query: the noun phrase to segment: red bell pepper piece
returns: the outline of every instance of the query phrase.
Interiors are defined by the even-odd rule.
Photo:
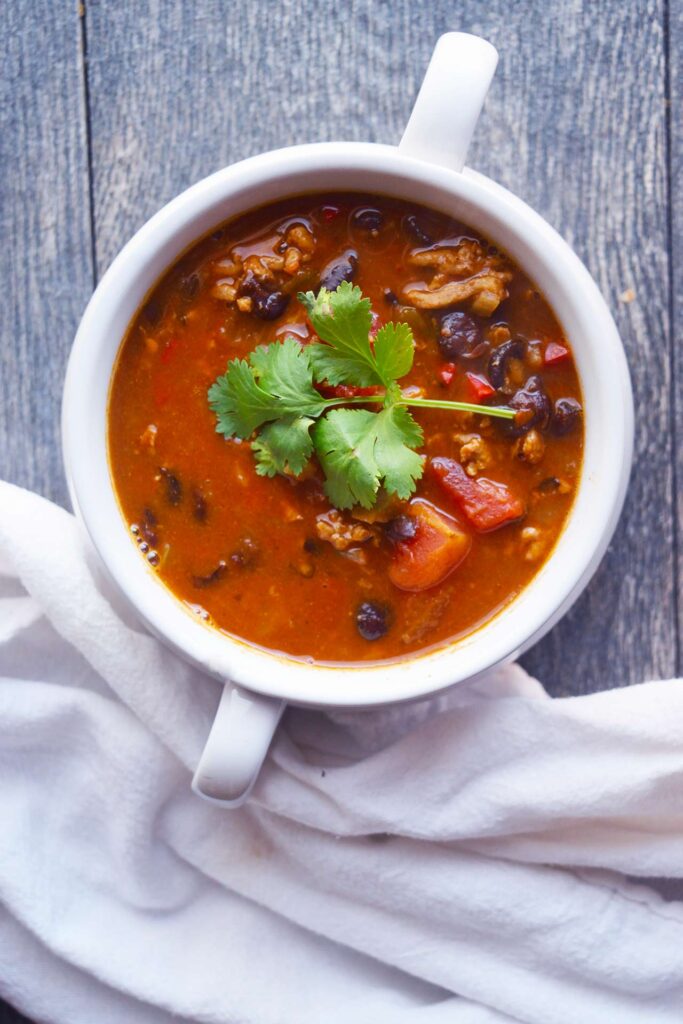
[[[374,386],[360,387],[346,384],[332,385],[325,383],[316,384],[317,389],[324,398],[352,398],[382,394],[384,390],[383,386]]]
[[[567,348],[555,342],[551,342],[545,347],[544,358],[544,363],[548,366],[553,366],[563,362],[569,358],[569,352]]]
[[[483,375],[468,372],[465,374],[471,391],[476,401],[479,402],[495,394],[495,389]]]
[[[490,532],[517,520],[525,514],[525,505],[505,484],[482,477],[472,478],[468,476],[460,463],[446,458],[431,459],[430,469],[446,494],[451,497],[458,509],[478,532]]]

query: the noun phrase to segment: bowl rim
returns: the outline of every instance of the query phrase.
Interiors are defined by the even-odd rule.
[[[365,707],[419,698],[478,676],[494,666],[516,657],[539,638],[564,614],[584,588],[602,558],[616,526],[626,492],[633,446],[633,403],[627,362],[615,323],[595,282],[571,248],[541,216],[497,183],[469,169],[461,173],[401,154],[397,148],[368,143],[318,143],[268,152],[220,170],[182,192],[145,223],[120,252],[102,278],[83,315],[68,362],[62,406],[62,434],[65,469],[72,503],[110,578],[150,630],[184,658],[220,679],[227,678],[259,693],[310,706]],[[346,182],[348,190],[412,197],[440,209],[450,210],[505,248],[541,288],[572,343],[586,400],[584,466],[576,496],[559,540],[542,568],[509,604],[477,630],[452,643],[392,661],[331,665],[314,663],[263,650],[195,620],[139,556],[122,517],[108,470],[105,405],[112,371],[127,325],[150,287],[179,254],[213,225],[279,196],[335,190],[334,175]],[[227,215],[213,216],[231,200],[236,208]],[[249,194],[260,198],[239,206],[241,196]],[[309,182],[308,187],[292,187],[295,181]]]

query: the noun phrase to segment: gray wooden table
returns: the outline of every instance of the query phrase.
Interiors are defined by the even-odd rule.
[[[679,673],[683,623],[679,609],[683,566],[677,547],[683,509],[675,481],[683,476],[683,362],[675,341],[683,326],[683,152],[679,98],[683,83],[678,43],[683,35],[683,4],[678,0],[517,0],[374,0],[222,3],[218,0],[84,0],[16,0],[3,6],[0,76],[0,475],[66,504],[59,440],[60,391],[70,342],[93,287],[122,244],[158,208],[183,188],[221,166],[269,148],[309,141],[346,139],[397,142],[437,36],[452,28],[488,37],[500,50],[500,66],[468,161],[527,200],[565,236],[595,275],[614,313],[627,348],[634,381],[637,417],[634,472],[623,520],[603,565],[571,613],[524,661],[554,695],[577,694]],[[0,1021],[18,1020],[11,1010],[0,1011]]]

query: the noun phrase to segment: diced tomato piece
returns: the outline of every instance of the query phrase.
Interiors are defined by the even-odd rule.
[[[447,495],[452,498],[458,509],[478,532],[490,532],[520,519],[526,512],[524,503],[505,484],[484,478],[470,478],[459,462],[445,458],[431,459],[430,469]]]
[[[323,206],[321,211],[323,219],[327,222],[331,222],[333,220],[339,215],[340,211],[338,207],[330,205]]]
[[[406,591],[419,592],[435,586],[448,577],[467,555],[471,546],[471,537],[456,521],[423,499],[414,499],[410,504],[410,515],[418,522],[414,538],[397,543],[388,573],[390,581],[398,588]]]
[[[569,352],[567,348],[555,342],[551,342],[545,347],[544,358],[545,365],[550,366],[556,365],[563,362],[569,358]]]
[[[495,389],[487,379],[483,375],[467,372],[466,377],[472,393],[476,401],[480,401],[495,394]]]
[[[439,368],[438,375],[439,379],[443,385],[448,386],[452,383],[456,373],[456,364],[448,362],[450,363],[445,363]]]
[[[373,386],[361,387],[350,385],[341,384],[337,385],[331,385],[324,383],[320,383],[315,386],[324,398],[350,398],[382,394],[384,390],[382,386]]]

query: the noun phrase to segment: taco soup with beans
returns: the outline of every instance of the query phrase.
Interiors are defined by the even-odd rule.
[[[119,504],[141,556],[188,611],[211,627],[266,649],[317,662],[350,663],[399,658],[449,643],[479,628],[513,600],[546,562],[563,528],[580,479],[583,441],[582,393],[570,345],[542,293],[509,256],[467,225],[416,203],[375,195],[341,193],[300,196],[261,207],[223,225],[183,254],[149,293],[122,342],[110,388],[108,422],[110,468]]]

